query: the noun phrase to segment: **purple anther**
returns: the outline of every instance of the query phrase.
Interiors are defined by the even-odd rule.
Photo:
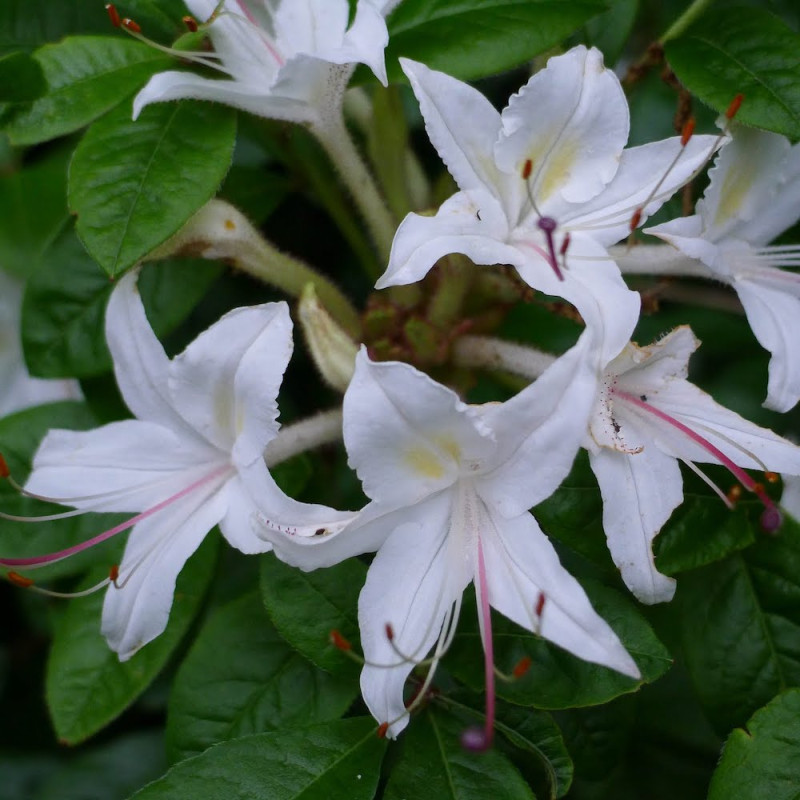
[[[557,226],[556,220],[550,217],[545,216],[538,219],[537,224],[540,229],[546,233],[552,234],[556,230]]]
[[[469,727],[462,732],[460,739],[460,743],[463,749],[469,752],[484,752],[489,749],[489,743],[485,732],[482,728],[476,727]]]

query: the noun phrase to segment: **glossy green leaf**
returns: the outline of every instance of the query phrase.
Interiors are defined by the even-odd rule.
[[[132,93],[143,86],[152,73],[170,68],[171,59],[153,48],[129,38],[90,36],[76,36],[67,38],[56,44],[46,45],[35,53],[34,58],[46,80],[49,89],[44,95],[14,117],[5,130],[14,145],[27,145],[46,141],[79,129],[122,102],[130,113]]]
[[[588,43],[603,51],[606,65],[613,65],[619,58],[631,33],[639,8],[639,0],[612,0],[608,10],[589,21],[585,27]]]
[[[391,772],[384,796],[386,800],[402,800],[427,797],[443,800],[483,800],[494,797],[510,800],[535,800],[533,793],[512,763],[497,748],[478,754],[467,751],[460,745],[460,736],[464,729],[463,722],[444,711],[430,707],[425,713],[414,717],[402,737],[402,752]]]
[[[605,10],[606,4],[597,0],[403,0],[388,20],[390,39],[386,53],[390,79],[395,80],[403,77],[396,59],[400,56],[411,58],[464,80],[488,76],[514,67],[558,44],[588,20]]]
[[[49,428],[85,430],[96,426],[96,421],[84,403],[62,402],[31,408],[0,419],[0,449],[16,481],[24,484],[29,473],[34,454]],[[88,514],[63,519],[33,524],[2,520],[1,552],[5,558],[24,558],[59,551],[88,539],[111,525],[119,517],[110,515]],[[37,582],[46,582],[54,578],[80,573],[98,560],[114,564],[121,544],[110,540],[91,550],[43,568],[37,569],[35,575]],[[24,497],[12,489],[6,481],[0,481],[0,506],[4,512],[20,516],[36,516],[63,511],[63,507],[46,504]]]
[[[67,166],[71,149],[60,147],[8,174],[0,174],[0,264],[4,270],[23,278],[34,274],[44,254],[67,225],[69,215],[66,202]]]
[[[719,112],[726,110],[736,94],[741,93],[745,99],[736,117],[737,121],[783,134],[795,140],[800,139],[800,62],[797,55],[800,50],[800,36],[777,17],[765,11],[754,8],[739,8],[735,14],[726,9],[705,16],[682,37],[667,43],[666,54],[672,68],[682,83],[695,95]]]
[[[637,681],[607,668],[580,660],[566,651],[528,632],[495,612],[492,620],[495,664],[501,671],[508,672],[525,657],[531,658],[531,665],[524,677],[509,683],[497,682],[497,696],[516,704],[545,709],[563,709],[604,703],[620,695],[635,691],[642,684],[657,679],[670,667],[670,655],[638,610],[634,602],[617,592],[593,581],[585,581],[584,586],[597,613],[609,623],[637,664],[642,674],[641,680]],[[480,691],[484,686],[483,656],[476,615],[469,611],[473,606],[468,600],[464,605],[459,631],[445,660],[446,666],[473,690]]]
[[[738,728],[731,733],[725,745],[719,765],[714,774],[709,791],[708,800],[760,800],[765,797],[774,800],[798,800],[800,792],[800,690],[792,689],[779,695],[763,708],[755,713],[748,722],[746,730]]]
[[[261,558],[261,589],[263,602],[274,625],[284,639],[317,666],[338,674],[355,675],[358,666],[330,643],[330,631],[337,630],[354,645],[358,640],[357,599],[366,577],[366,566],[354,558],[333,567],[306,573],[282,563],[270,553]]]
[[[253,592],[219,609],[203,628],[175,678],[170,698],[167,728],[167,744],[173,760],[180,760],[199,753],[218,742],[251,734],[324,722],[339,718],[347,709],[359,692],[357,680],[337,678],[316,668],[288,645],[271,625],[258,595]]]
[[[88,377],[108,371],[112,364],[104,333],[105,308],[114,285],[91,258],[73,232],[65,232],[43,257],[44,264],[28,281],[23,307],[22,330],[23,345],[30,372],[41,377],[67,376]],[[143,267],[139,286],[150,322],[158,335],[165,335],[186,317],[221,273],[220,266],[212,262],[192,259],[160,262]]]
[[[761,535],[754,545],[725,560],[683,575],[679,581],[676,599],[680,611],[682,640],[686,664],[699,697],[716,728],[722,733],[737,725],[743,725],[751,714],[780,691],[800,684],[800,525],[787,519],[776,537]]]
[[[28,54],[20,51],[0,58],[0,103],[20,103],[34,100],[42,95],[46,89],[46,80],[39,63]]]
[[[86,597],[72,600],[57,627],[47,668],[46,697],[56,734],[63,743],[73,744],[83,741],[103,728],[123,712],[147,687],[161,670],[187,631],[199,608],[214,569],[218,547],[218,537],[214,535],[208,537],[187,563],[178,578],[170,619],[165,632],[140,650],[128,661],[120,662],[100,633],[100,621],[104,592],[96,592]],[[89,587],[108,574],[108,567],[89,575],[85,585]]]
[[[365,718],[356,718],[305,728],[253,735],[216,745],[200,755],[177,764],[162,778],[136,793],[130,800],[250,800],[370,800],[374,797],[386,742],[376,737],[374,720]]]
[[[91,126],[75,151],[69,175],[69,205],[78,216],[77,231],[88,251],[110,276],[116,276],[137,262],[173,234],[216,193],[230,165],[235,137],[235,111],[220,105],[187,101],[160,103],[147,107],[136,122],[131,120],[130,111],[125,105],[119,106]]]
[[[84,750],[58,767],[47,769],[42,785],[31,800],[119,800],[162,774],[166,766],[163,750],[163,737],[158,731],[130,734],[98,747]]]

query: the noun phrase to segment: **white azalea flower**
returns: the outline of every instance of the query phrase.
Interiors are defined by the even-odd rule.
[[[371,0],[359,0],[353,24],[348,28],[349,6],[347,0],[286,0],[276,3],[265,0],[187,0],[186,5],[198,19],[205,21],[204,27],[214,46],[214,53],[176,54],[223,73],[224,78],[216,79],[184,71],[170,71],[154,75],[134,100],[134,120],[149,103],[186,98],[216,101],[265,117],[313,124],[340,113],[341,98],[356,62],[367,64],[381,81],[387,84],[383,52],[388,41],[388,32],[380,9]]]
[[[731,142],[724,147],[710,173],[710,183],[693,216],[678,219],[650,228],[646,232],[664,239],[692,259],[699,259],[708,269],[709,276],[730,284],[738,294],[756,338],[771,354],[766,406],[779,411],[790,410],[800,400],[800,363],[795,348],[800,339],[800,275],[778,268],[800,266],[800,246],[793,245],[768,247],[768,243],[800,218],[800,145],[791,146],[786,138],[777,134],[738,127]]]
[[[766,530],[775,530],[780,523],[780,513],[762,488],[743,468],[800,475],[800,449],[769,430],[756,426],[724,407],[686,380],[689,357],[699,344],[689,327],[680,327],[650,347],[641,348],[631,343],[607,366],[590,425],[589,458],[603,496],[603,522],[611,554],[629,588],[642,602],[654,603],[672,599],[676,581],[657,572],[651,547],[653,539],[683,498],[682,479],[678,461],[684,462],[710,483],[694,462],[720,464],[730,471],[742,487],[756,493],[765,505],[761,523]],[[711,484],[727,503],[726,495]]]
[[[629,130],[629,109],[618,78],[603,66],[600,51],[579,46],[549,61],[546,68],[533,76],[500,114],[475,88],[409,60],[401,60],[418,99],[430,138],[461,190],[443,204],[434,218],[408,214],[396,233],[388,268],[377,284],[378,288],[420,280],[440,257],[453,252],[463,253],[479,264],[512,264],[532,288],[565,298],[575,306],[603,344],[601,355],[605,362],[619,352],[629,338],[639,312],[639,295],[627,289],[606,248],[628,235],[633,216],[640,207],[643,220],[688,179],[713,149],[714,137],[691,137],[683,150],[679,137],[624,150]]]
[[[409,721],[403,690],[408,673],[433,649],[433,661],[426,687],[456,628],[463,590],[474,581],[487,668],[487,726],[473,746],[490,742],[494,699],[490,605],[528,630],[533,630],[580,657],[638,678],[637,667],[609,626],[594,612],[581,586],[562,567],[553,548],[527,509],[552,494],[571,467],[596,387],[585,340],[558,361],[536,383],[506,403],[475,407],[462,403],[455,393],[405,363],[372,363],[362,349],[344,403],[344,435],[351,465],[356,469],[371,502],[350,527],[327,540],[310,536],[289,538],[275,549],[283,558],[306,569],[333,564],[352,554],[378,549],[359,600],[359,620],[366,663],[360,680],[365,701],[389,737],[395,737]]]
[[[60,400],[81,399],[80,387],[75,380],[47,380],[31,377],[25,365],[19,331],[23,288],[22,284],[0,269],[0,417],[31,406]]]
[[[264,448],[278,433],[276,396],[292,350],[290,317],[285,302],[232,310],[170,362],[147,321],[133,272],[121,278],[110,299],[106,317],[106,333],[121,394],[137,419],[115,422],[87,432],[51,430],[38,449],[24,492],[83,510],[138,512],[133,518],[84,543],[53,554],[30,558],[0,559],[0,566],[29,569],[58,561],[132,527],[122,562],[113,573],[103,608],[102,632],[123,661],[164,630],[169,616],[176,576],[211,528],[218,524],[227,541],[245,553],[265,552],[271,546],[254,532],[252,520],[259,511],[280,518],[287,517],[320,524],[337,518],[336,513],[318,506],[306,506],[285,496],[270,477],[263,459]]]
[[[796,520],[800,523],[800,477],[796,476],[784,476],[784,488],[781,500],[782,507]]]

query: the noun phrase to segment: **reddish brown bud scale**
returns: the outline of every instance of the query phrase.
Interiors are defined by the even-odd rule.
[[[777,483],[781,477],[777,473],[769,471],[766,471],[764,474],[765,479],[768,483],[773,484]]]
[[[725,113],[725,117],[729,120],[732,120],[739,110],[744,99],[744,94],[739,93],[733,99]]]
[[[7,574],[7,579],[13,584],[21,588],[28,588],[34,584],[33,580],[18,573],[12,571]]]
[[[191,16],[187,15],[182,17],[182,21],[188,30],[193,33],[197,31],[199,27],[197,21]]]
[[[631,218],[629,226],[631,233],[637,228],[641,221],[643,210],[642,208],[637,208]]]
[[[125,18],[121,20],[121,27],[130,32],[137,34],[141,33],[141,27],[133,20],[129,18]]]
[[[0,478],[6,479],[10,477],[10,470],[8,466],[6,461],[0,452]]]
[[[529,656],[525,656],[515,665],[512,671],[513,676],[518,679],[524,676],[529,670],[532,664],[532,660]]]
[[[522,172],[522,176],[523,180],[528,180],[532,172],[532,163],[531,159],[526,159],[523,166]]]
[[[377,730],[377,734],[378,738],[382,739],[386,738],[387,730],[388,732],[389,722],[384,722],[379,725]]]
[[[690,117],[686,122],[683,127],[681,135],[681,146],[685,147],[688,143],[694,133],[696,122],[694,118]]]
[[[105,7],[112,25],[118,29],[121,25],[121,19],[118,12],[116,8],[113,3],[107,3]]]
[[[352,649],[351,643],[337,630],[333,629],[330,633],[329,637],[331,644],[341,651],[348,651]]]

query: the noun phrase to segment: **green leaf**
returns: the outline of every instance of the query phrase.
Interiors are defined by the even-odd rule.
[[[763,708],[754,714],[747,724],[747,730],[735,729],[726,742],[719,765],[713,776],[708,796],[709,800],[760,800],[765,797],[774,800],[796,800],[800,795],[800,696],[800,690],[794,689],[779,695]]]
[[[128,107],[119,106],[91,126],[76,149],[70,169],[69,184],[69,202],[71,210],[78,215],[77,231],[86,248],[99,264],[113,277],[130,267],[180,229],[187,220],[216,193],[230,165],[235,137],[235,111],[220,105],[187,101],[175,103],[157,103],[145,109],[138,121],[131,121]]]
[[[127,735],[103,746],[81,751],[57,768],[48,769],[43,783],[36,793],[34,800],[119,800],[160,775],[166,767],[163,751],[163,738],[160,733],[141,732]]]
[[[384,796],[385,800],[430,797],[439,800],[483,800],[494,797],[510,800],[535,800],[533,793],[511,762],[498,749],[489,749],[486,753],[476,754],[465,750],[460,743],[460,736],[465,728],[461,720],[431,707],[423,714],[414,717],[402,737],[402,754],[392,769]]]
[[[218,547],[218,536],[209,536],[187,563],[178,578],[169,622],[165,631],[126,662],[120,662],[100,633],[100,621],[104,593],[96,592],[86,597],[72,600],[58,626],[47,666],[46,687],[47,702],[56,733],[61,741],[68,744],[78,744],[103,728],[125,710],[147,687],[161,670],[187,631],[199,608],[214,569]],[[84,585],[89,586],[108,574],[108,567],[91,575]],[[112,586],[106,591],[116,591]]]
[[[745,99],[736,117],[739,122],[783,134],[795,140],[800,139],[800,62],[797,57],[800,46],[800,36],[772,14],[756,8],[738,8],[735,13],[728,9],[706,15],[683,36],[666,44],[666,54],[672,68],[680,80],[692,93],[719,112],[725,111],[737,93],[743,94]]]
[[[40,377],[93,376],[108,371],[112,364],[105,338],[105,309],[114,285],[97,266],[71,229],[64,233],[43,257],[44,264],[28,281],[23,305],[22,328],[23,346],[30,372]],[[212,262],[195,259],[167,261],[145,265],[138,284],[150,321],[158,336],[162,336],[176,327],[192,310],[220,274],[220,266]]]
[[[12,103],[32,101],[41,96],[46,91],[46,84],[45,77],[38,62],[23,52],[16,52],[0,58],[0,103],[10,102]]]
[[[760,503],[742,500],[735,511],[729,510],[715,494],[687,494],[682,505],[678,507],[655,541],[654,550],[658,571],[668,575],[673,575],[717,561],[752,544],[758,534],[758,515],[763,509]]]
[[[676,595],[681,621],[681,635],[686,663],[698,695],[715,727],[722,733],[737,725],[743,725],[751,714],[779,692],[800,684],[800,651],[797,644],[800,639],[800,524],[788,519],[775,537],[763,535],[751,547],[725,560],[683,575]]]
[[[23,485],[30,471],[34,454],[41,440],[50,428],[85,430],[96,426],[96,421],[84,403],[63,402],[34,407],[0,419],[0,450],[17,482]],[[70,547],[88,539],[112,524],[119,517],[108,515],[89,514],[35,524],[3,520],[2,525],[2,555],[6,558],[22,558],[54,552]],[[110,541],[88,551],[43,568],[37,569],[35,575],[37,582],[79,573],[98,560],[115,563],[120,543]],[[0,485],[0,506],[4,512],[20,516],[33,516],[64,511],[63,507],[46,504],[24,497],[12,489],[5,480]]]
[[[171,59],[153,48],[129,38],[90,36],[68,37],[59,43],[46,45],[34,54],[35,63],[39,65],[48,85],[48,92],[15,116],[5,130],[13,145],[35,144],[70,133],[84,126],[128,98],[133,92],[142,87],[153,73],[170,68]],[[123,104],[130,114],[130,102]]]
[[[214,746],[200,755],[177,764],[162,778],[135,794],[132,800],[266,800],[372,800],[376,790],[386,741],[376,737],[374,720],[365,718],[356,718],[300,729],[291,729],[240,738]]]
[[[589,21],[586,26],[587,43],[598,48],[603,52],[606,64],[610,65],[616,63],[625,46],[630,35],[639,9],[639,0],[612,0],[610,6],[607,11]]]
[[[641,680],[637,681],[610,669],[583,661],[564,650],[522,629],[497,613],[492,619],[495,663],[501,671],[508,672],[525,657],[532,659],[530,669],[524,677],[509,683],[497,683],[497,696],[516,704],[544,709],[563,709],[604,703],[620,695],[635,691],[643,684],[657,679],[669,668],[671,661],[669,654],[631,600],[617,592],[593,581],[584,581],[584,587],[597,613],[609,623],[637,664],[642,674]],[[471,689],[479,691],[485,686],[482,650],[476,615],[465,613],[446,661],[448,668]],[[472,605],[466,600],[463,607],[468,610]]]
[[[329,721],[341,717],[359,693],[356,680],[336,678],[319,670],[286,644],[269,621],[259,597],[253,592],[219,609],[203,628],[175,678],[170,698],[167,728],[167,745],[173,760],[180,760],[199,753],[218,742],[250,734]]]
[[[307,573],[282,563],[271,554],[267,554],[261,560],[261,590],[263,602],[274,625],[284,639],[318,667],[338,674],[355,675],[356,665],[330,643],[331,630],[337,630],[354,644],[358,639],[357,599],[366,577],[366,566],[354,558],[330,568]]]
[[[62,147],[16,171],[0,176],[0,264],[5,270],[23,278],[34,274],[44,253],[51,245],[67,224],[69,217],[66,201],[67,165],[72,150]]]
[[[390,80],[402,80],[402,73],[397,62],[399,56],[408,57],[464,80],[483,77],[515,67],[549,48],[559,44],[570,34],[594,16],[606,9],[606,3],[595,0],[403,0],[388,20],[390,39],[386,52]]]

